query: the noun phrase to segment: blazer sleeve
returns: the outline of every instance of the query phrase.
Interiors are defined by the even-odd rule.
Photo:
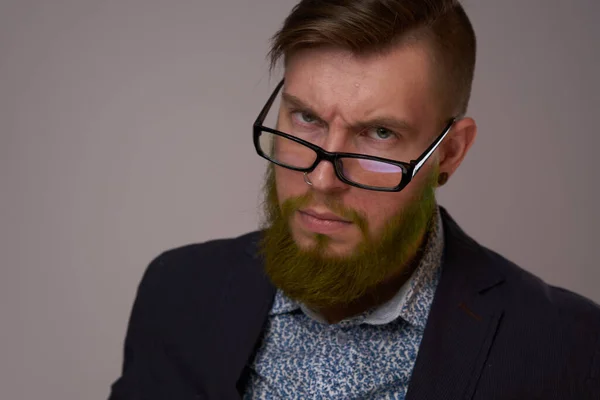
[[[200,398],[189,383],[184,381],[170,357],[164,342],[163,334],[168,314],[166,307],[168,292],[168,283],[165,279],[167,274],[167,264],[164,255],[155,259],[146,270],[137,291],[129,321],[124,346],[124,357],[121,377],[111,386],[111,390],[108,400],[146,400],[175,398],[184,400]]]

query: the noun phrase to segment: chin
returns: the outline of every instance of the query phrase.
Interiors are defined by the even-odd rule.
[[[327,248],[325,252],[326,257],[327,256],[339,258],[344,258],[353,256],[355,248],[353,247],[348,248],[347,246],[340,246],[332,245],[330,244]]]
[[[322,252],[322,255],[334,257],[348,257],[352,256],[356,247],[356,244],[352,244],[344,241],[338,241],[331,237],[327,236],[329,240]],[[308,251],[314,249],[318,244],[317,234],[312,233],[308,234],[293,234],[294,241],[300,250]]]

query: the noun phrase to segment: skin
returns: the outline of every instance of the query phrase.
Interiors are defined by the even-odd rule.
[[[267,218],[273,229],[267,231],[263,247],[266,258],[266,270],[276,285],[289,295],[316,310],[332,324],[385,302],[405,283],[418,261],[435,204],[433,189],[439,173],[454,174],[476,137],[476,124],[471,118],[463,118],[455,123],[450,133],[412,181],[400,192],[376,192],[347,185],[337,178],[332,164],[322,161],[309,176],[312,186],[307,185],[301,173],[273,166],[267,184]],[[302,50],[286,60],[285,81],[278,118],[278,129],[287,133],[299,129],[319,129],[318,145],[331,152],[356,152],[357,137],[383,141],[389,158],[404,161],[415,159],[430,145],[452,115],[443,115],[434,85],[435,71],[425,42],[409,45],[399,44],[384,54],[357,56],[343,49],[325,48]],[[321,212],[332,212],[349,222],[325,234],[316,233],[300,211],[308,208]],[[350,278],[356,271],[363,271],[359,281]],[[330,281],[320,279],[329,274]]]

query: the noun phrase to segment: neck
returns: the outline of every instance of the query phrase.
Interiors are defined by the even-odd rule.
[[[315,309],[329,324],[334,324],[346,319],[360,314],[368,310],[376,307],[390,300],[410,278],[418,266],[423,256],[424,250],[427,244],[427,231],[422,234],[415,251],[407,263],[396,270],[385,280],[361,297],[350,303],[346,304],[338,304],[326,307]]]

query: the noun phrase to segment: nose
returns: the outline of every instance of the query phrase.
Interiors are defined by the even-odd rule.
[[[340,180],[335,173],[335,167],[332,162],[323,159],[312,172],[307,175],[312,185],[312,189],[319,192],[329,193],[342,191],[348,188],[349,186]],[[341,135],[336,138],[330,134],[326,144],[323,148],[329,151],[338,151],[342,148]],[[338,142],[334,144],[334,140]]]
[[[336,175],[334,167],[332,163],[328,161],[321,161],[317,167],[312,172],[308,174],[308,178],[312,184],[312,189],[321,192],[336,192],[344,190],[348,185],[341,181],[339,179]]]

